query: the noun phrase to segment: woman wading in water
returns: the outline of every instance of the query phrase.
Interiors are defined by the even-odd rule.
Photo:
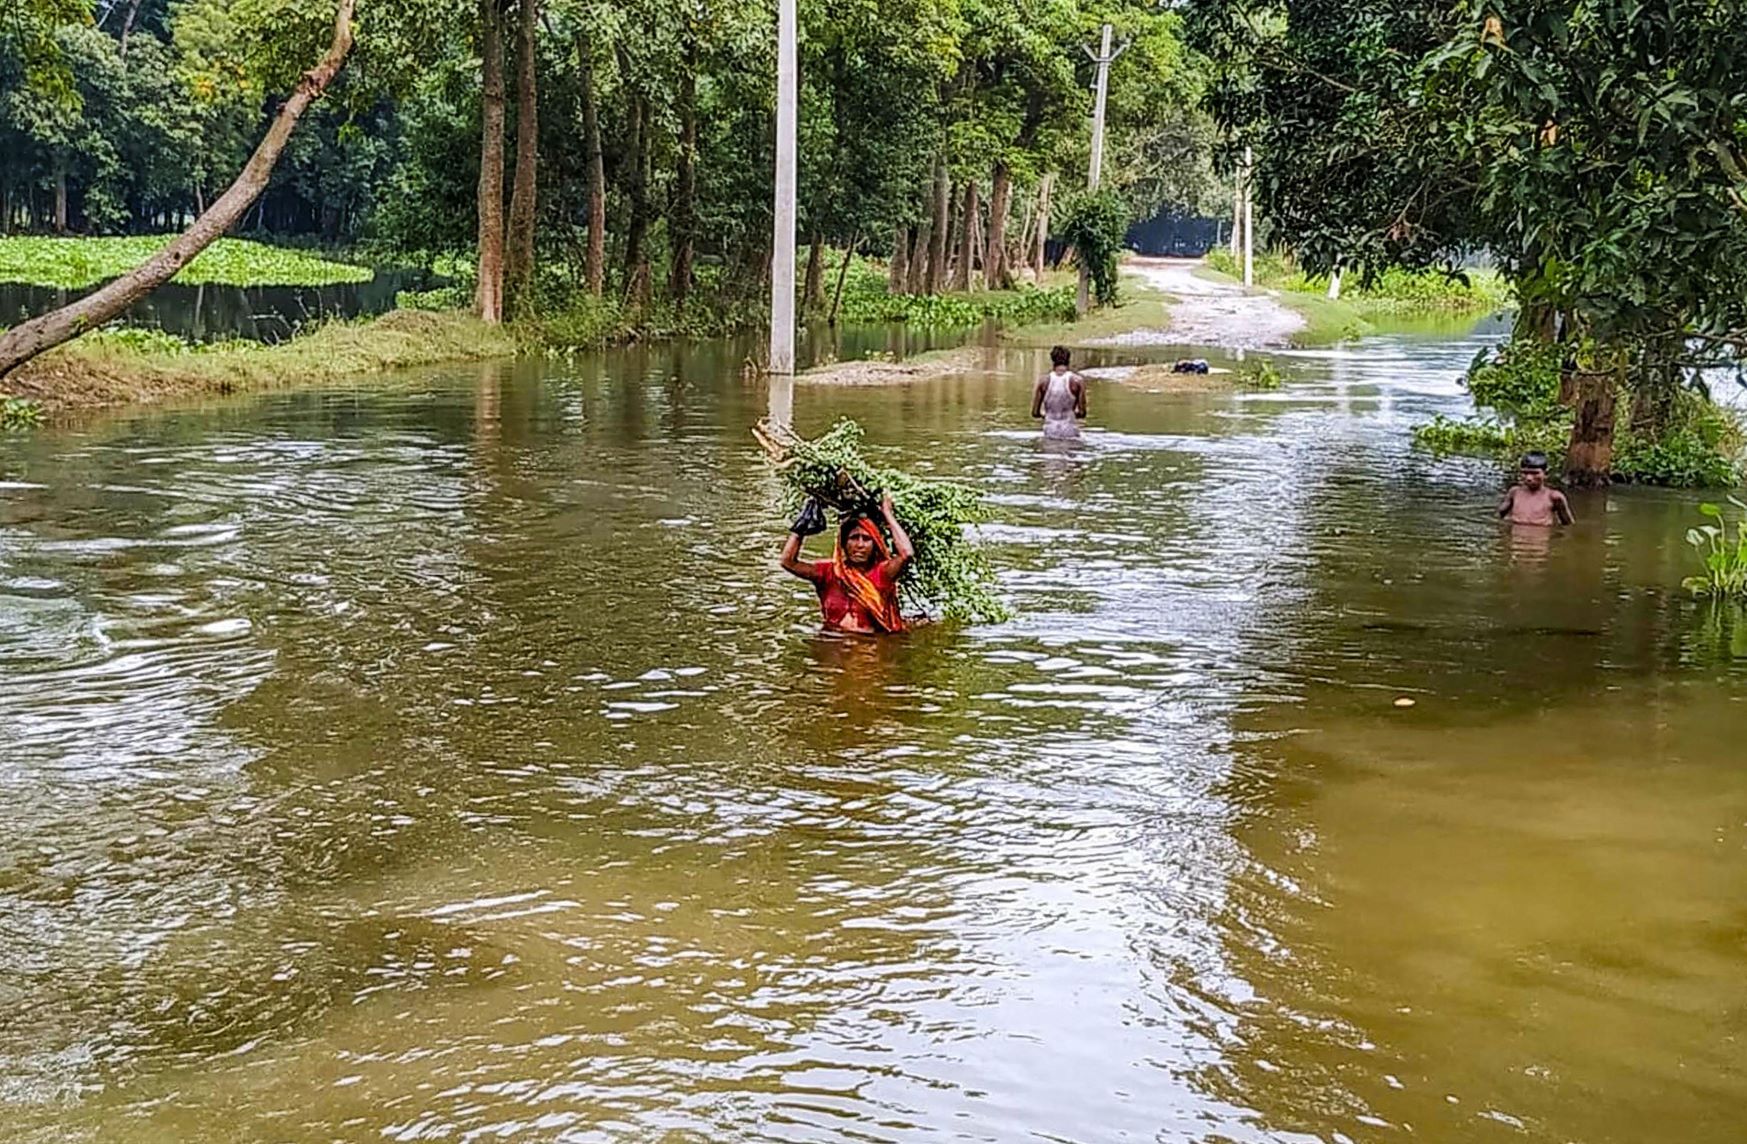
[[[1077,422],[1087,416],[1086,386],[1083,378],[1069,369],[1071,357],[1069,350],[1057,345],[1050,352],[1052,368],[1034,387],[1032,417],[1044,419],[1044,438],[1058,440],[1077,439],[1081,433]]]
[[[914,554],[911,541],[898,521],[889,494],[881,498],[879,512],[894,544],[889,549],[878,525],[864,515],[847,515],[841,524],[832,560],[806,561],[799,556],[804,538],[824,530],[824,515],[817,502],[810,500],[795,522],[781,554],[781,568],[815,585],[826,629],[861,634],[881,634],[903,631],[906,625],[900,613],[897,588],[898,577]]]

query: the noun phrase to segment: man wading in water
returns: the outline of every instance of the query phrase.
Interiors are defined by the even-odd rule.
[[[1085,381],[1069,369],[1070,353],[1065,347],[1057,346],[1051,350],[1052,371],[1037,382],[1034,391],[1032,417],[1044,419],[1044,438],[1049,439],[1076,439],[1080,434],[1077,421],[1087,417],[1087,402]]]
[[[809,500],[792,527],[781,555],[781,568],[815,585],[826,629],[859,634],[879,634],[903,631],[905,624],[899,610],[897,583],[901,572],[914,555],[912,544],[898,521],[889,494],[882,496],[879,510],[896,552],[889,550],[877,524],[863,515],[846,515],[840,527],[832,560],[809,561],[799,558],[803,539],[825,529],[824,513],[816,501]]]
[[[1564,493],[1546,487],[1547,459],[1544,454],[1536,452],[1523,456],[1520,467],[1520,481],[1506,493],[1498,508],[1498,516],[1518,525],[1550,527],[1559,524],[1570,525],[1574,518]]]

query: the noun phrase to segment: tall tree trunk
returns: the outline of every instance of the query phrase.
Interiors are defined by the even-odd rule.
[[[352,19],[356,0],[339,0],[330,46],[320,61],[302,76],[291,94],[275,115],[261,141],[234,182],[191,227],[140,266],[79,300],[16,326],[0,335],[0,380],[36,355],[109,322],[173,277],[187,263],[235,224],[262,192],[295,126],[310,104],[324,92],[345,61],[353,45]]]
[[[478,15],[482,60],[481,159],[477,195],[478,280],[476,286],[475,309],[481,319],[490,324],[500,324],[504,315],[504,205],[503,201],[505,98],[501,0],[479,0]]]
[[[927,282],[932,244],[932,214],[925,215],[915,231],[905,291],[912,294],[922,294],[928,292]]]
[[[697,53],[694,39],[688,35],[679,87],[680,133],[672,221],[673,248],[669,293],[675,305],[683,311],[692,285],[695,239],[697,137],[696,88]]]
[[[955,280],[955,288],[960,291],[970,291],[973,283],[973,265],[976,247],[975,237],[979,224],[979,211],[978,182],[973,178],[966,181],[963,203],[963,213],[960,237],[960,255]]]
[[[55,171],[54,226],[56,233],[64,235],[68,228],[68,176],[64,160],[58,160]]]
[[[811,232],[808,259],[805,270],[802,308],[804,312],[814,312],[823,307],[824,299],[822,278],[823,270],[823,236],[816,226]]]
[[[1034,253],[1034,266],[1036,281],[1041,285],[1046,270],[1047,244],[1051,226],[1052,194],[1057,175],[1053,172],[1049,172],[1044,175],[1040,185]]]
[[[906,226],[901,224],[895,227],[893,242],[893,250],[889,264],[888,282],[887,289],[889,294],[901,294],[906,291],[909,279],[909,261],[910,229]]]
[[[1011,171],[1006,161],[995,163],[991,192],[988,246],[985,263],[985,280],[989,289],[1010,289],[1013,284],[1007,254],[1007,228],[1011,199]]]
[[[578,35],[582,93],[582,113],[585,141],[588,205],[588,225],[585,273],[588,291],[595,297],[600,297],[604,290],[605,271],[606,185],[604,158],[595,87],[592,54],[588,44]]]
[[[944,287],[947,277],[947,245],[950,222],[951,200],[950,178],[944,158],[937,156],[933,179],[933,221],[925,293],[938,294]]]
[[[510,204],[506,258],[506,296],[514,308],[528,304],[527,290],[534,268],[537,210],[538,134],[537,36],[539,15],[538,0],[519,0],[516,151],[513,186]]]
[[[119,54],[124,60],[127,55],[130,36],[141,4],[141,0],[131,0],[121,31],[119,39]]]
[[[835,327],[839,312],[848,270],[851,260],[855,255],[860,243],[860,236],[858,232],[852,236],[840,265],[827,321],[828,325]]]
[[[1579,355],[1575,362],[1568,362],[1563,387],[1569,394],[1574,415],[1563,476],[1567,484],[1576,487],[1600,487],[1610,483],[1617,399],[1620,377],[1612,355],[1605,355],[1593,362],[1585,360],[1589,355]]]
[[[649,222],[648,173],[650,138],[653,133],[648,98],[639,92],[632,97],[631,141],[628,151],[630,158],[628,185],[631,212],[627,230],[624,265],[625,298],[639,304],[647,300],[649,285],[649,270],[645,247]]]

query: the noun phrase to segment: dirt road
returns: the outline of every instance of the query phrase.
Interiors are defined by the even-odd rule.
[[[1250,349],[1284,345],[1305,325],[1304,319],[1265,293],[1246,293],[1240,285],[1198,278],[1194,273],[1202,262],[1189,259],[1138,258],[1124,262],[1123,271],[1144,280],[1149,286],[1174,296],[1158,328],[1143,328],[1097,340],[1096,345],[1179,345]]]

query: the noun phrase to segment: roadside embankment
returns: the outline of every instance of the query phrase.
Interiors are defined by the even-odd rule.
[[[506,328],[489,326],[466,313],[395,311],[373,320],[329,323],[276,346],[238,340],[206,347],[176,345],[174,338],[143,339],[96,332],[29,361],[0,384],[7,394],[37,402],[49,415],[207,394],[226,394],[301,384],[318,384],[409,367],[510,356],[517,351],[515,336]]]

